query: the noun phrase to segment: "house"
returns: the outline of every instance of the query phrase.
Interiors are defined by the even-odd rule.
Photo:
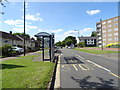
[[[97,37],[85,37],[81,36],[83,37],[79,37],[79,42],[84,42],[85,43],[85,47],[95,47],[97,44]]]
[[[23,41],[19,38],[15,36],[17,35],[13,35],[12,32],[8,33],[6,32],[0,31],[0,46],[9,45],[13,46],[17,46],[21,44]]]

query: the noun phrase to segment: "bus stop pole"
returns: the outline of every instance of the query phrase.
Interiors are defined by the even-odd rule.
[[[41,38],[43,39],[42,46],[42,56],[44,62],[44,37]]]
[[[50,61],[50,63],[52,58],[51,57],[51,48],[52,50],[51,43],[51,36],[50,34],[49,41],[50,39],[49,43],[49,47],[50,49],[49,49]]]

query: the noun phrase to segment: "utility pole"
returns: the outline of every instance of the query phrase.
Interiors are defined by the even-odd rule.
[[[25,55],[26,50],[25,43],[25,10],[26,12],[25,7],[25,0],[24,1],[24,57]]]
[[[75,30],[73,31],[78,31],[78,44],[79,42],[79,30]]]
[[[101,48],[103,51],[103,40],[102,29],[102,19],[100,19],[101,27],[101,41],[102,43]]]

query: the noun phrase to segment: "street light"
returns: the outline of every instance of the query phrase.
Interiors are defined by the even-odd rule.
[[[75,30],[73,31],[78,31],[78,44],[79,42],[79,30]]]
[[[78,31],[78,39],[79,37],[79,30],[75,30],[73,31]]]

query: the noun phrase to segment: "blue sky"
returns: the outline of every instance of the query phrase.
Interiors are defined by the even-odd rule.
[[[32,37],[36,34],[40,32],[41,32],[55,33],[55,42],[60,41],[62,41],[65,37],[70,35],[78,37],[77,31],[73,31],[75,30],[79,30],[80,32],[79,36],[90,36],[92,31],[95,31],[96,29],[96,22],[99,22],[100,18],[104,20],[107,19],[114,17],[118,15],[118,3],[116,2],[27,2],[26,5],[26,33],[31,35]],[[2,20],[0,23],[2,23],[2,31],[9,32],[9,31],[13,31],[13,33],[18,32],[23,32],[23,3],[21,2],[9,2],[11,3],[6,3],[6,8],[1,9],[6,13],[3,15],[0,15],[1,16],[2,16]]]

